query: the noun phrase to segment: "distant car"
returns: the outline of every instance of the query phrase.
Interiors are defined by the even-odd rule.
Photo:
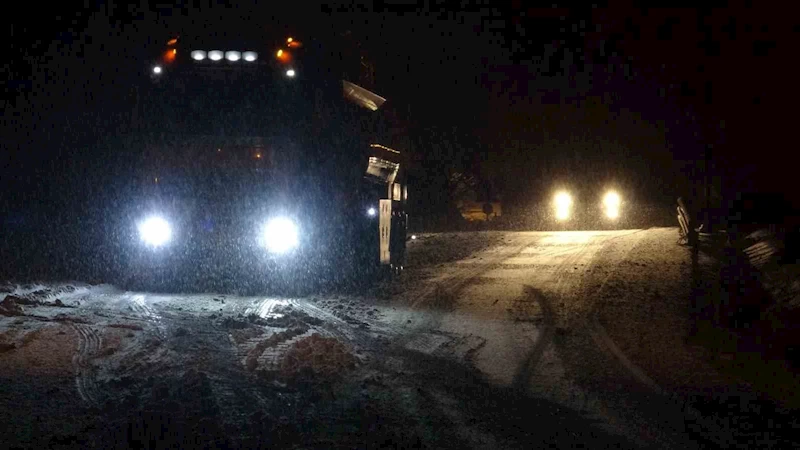
[[[558,190],[553,195],[549,208],[548,221],[552,226],[562,229],[593,229],[618,228],[626,223],[626,204],[619,192],[615,190],[602,191],[602,195],[591,198],[582,198],[568,190]]]

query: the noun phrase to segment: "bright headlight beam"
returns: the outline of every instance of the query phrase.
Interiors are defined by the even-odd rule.
[[[604,205],[611,207],[618,207],[621,203],[621,198],[616,192],[612,191],[606,194],[603,200]]]
[[[296,75],[296,73],[294,69],[289,69],[285,71],[287,77],[292,78]]]
[[[156,74],[157,75],[162,73],[162,68],[159,66],[154,66],[152,70],[154,74]]]
[[[280,254],[286,253],[298,247],[299,243],[299,230],[295,222],[288,218],[284,217],[279,217],[270,220],[265,226],[263,236],[263,244],[271,253]]]
[[[225,56],[228,61],[235,62],[240,60],[241,58],[241,53],[238,51],[226,51]]]
[[[569,219],[571,210],[572,202],[572,198],[568,193],[564,192],[560,192],[556,194],[554,201],[556,212],[556,219],[560,221]]]
[[[613,191],[609,191],[603,198],[603,205],[606,216],[610,219],[615,219],[619,217],[620,213],[621,199],[618,193]]]
[[[139,224],[138,228],[141,240],[147,244],[156,247],[164,245],[171,239],[172,231],[168,222],[164,219],[155,215],[146,219]]]
[[[222,59],[223,57],[223,52],[219,50],[213,50],[209,52],[208,53],[208,58],[213,61],[218,61]]]
[[[207,55],[206,51],[200,50],[195,50],[191,52],[191,58],[196,61],[201,61],[205,59]]]
[[[371,217],[374,217],[377,213],[376,209],[373,207],[371,207],[367,209],[367,215]]]
[[[243,59],[248,62],[252,62],[257,60],[258,56],[256,52],[252,51],[247,51],[243,53]]]

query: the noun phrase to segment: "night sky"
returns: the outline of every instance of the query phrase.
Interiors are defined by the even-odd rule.
[[[640,9],[626,1],[599,8],[528,8],[525,2],[508,2],[506,7],[474,7],[458,12],[376,4],[368,10],[339,4],[276,9],[265,6],[166,8],[107,6],[97,2],[91,11],[65,6],[44,15],[31,9],[7,29],[11,56],[4,64],[5,87],[3,125],[2,186],[6,200],[10,188],[42,199],[59,190],[56,181],[93,161],[91,141],[115,129],[115,113],[124,113],[127,88],[169,29],[200,15],[217,18],[225,27],[256,20],[304,33],[321,28],[354,30],[376,64],[378,90],[405,111],[414,137],[417,183],[431,187],[431,205],[446,200],[433,198],[450,171],[472,171],[486,180],[490,194],[520,205],[549,191],[556,182],[586,186],[622,185],[642,201],[658,202],[674,198],[698,178],[697,163],[710,153],[717,174],[729,189],[793,191],[791,156],[795,147],[794,107],[798,99],[795,55],[800,43],[800,20],[788,11],[740,4],[702,10]]]

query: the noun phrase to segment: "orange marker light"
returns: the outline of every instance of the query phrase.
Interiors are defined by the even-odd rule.
[[[293,38],[292,37],[288,37],[287,39],[287,43],[291,43],[293,42]]]
[[[176,48],[171,50],[167,50],[164,55],[164,59],[166,62],[170,62],[174,61],[176,57],[177,52]]]
[[[177,42],[177,38],[173,38],[167,42],[167,45],[170,46],[175,45]]]
[[[276,55],[277,59],[283,63],[285,63],[290,62],[292,54],[287,51],[281,49],[276,52]]]

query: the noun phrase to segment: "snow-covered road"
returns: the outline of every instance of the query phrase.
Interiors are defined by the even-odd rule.
[[[687,329],[684,304],[689,293],[689,253],[675,245],[676,229],[584,232],[494,232],[421,235],[409,245],[409,268],[402,278],[359,295],[329,294],[304,298],[248,297],[215,294],[169,295],[123,291],[108,285],[90,286],[77,283],[6,284],[0,298],[0,419],[16,437],[11,446],[105,448],[112,440],[124,448],[155,442],[183,447],[325,447],[528,448],[535,447],[692,448],[720,442],[702,435],[711,429],[675,393],[689,384],[683,365],[703,388],[733,384],[680,340]],[[687,426],[687,416],[700,426],[700,432]],[[18,403],[29,409],[19,415]]]
[[[640,230],[508,233],[501,243],[453,264],[425,283],[406,293],[406,302],[413,311],[421,311],[418,328],[403,337],[407,348],[441,357],[466,360],[493,384],[509,387],[581,411],[605,424],[608,429],[633,439],[643,446],[657,445],[666,448],[688,444],[678,429],[665,429],[655,416],[676,413],[664,410],[675,405],[665,405],[653,410],[654,417],[648,417],[647,409],[658,389],[650,378],[622,354],[615,354],[607,345],[614,345],[596,318],[600,306],[599,295],[609,279],[630,276],[622,264],[647,232]],[[610,381],[626,388],[609,390],[606,384]],[[626,391],[623,405],[620,391]],[[628,395],[632,390],[640,395]]]

